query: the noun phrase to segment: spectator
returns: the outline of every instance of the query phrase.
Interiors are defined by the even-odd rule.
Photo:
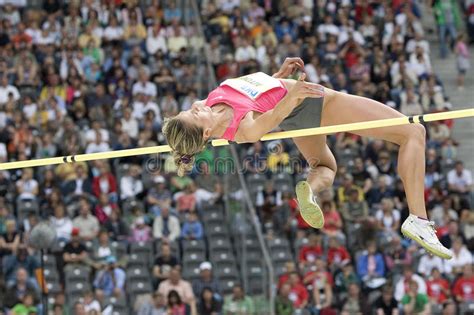
[[[377,253],[377,246],[375,241],[370,241],[367,245],[367,250],[364,254],[360,255],[357,261],[357,273],[361,280],[363,281],[364,285],[370,288],[377,288],[385,283],[384,275],[385,277],[385,264],[382,253]]]
[[[228,296],[225,300],[223,308],[225,315],[236,313],[240,314],[251,315],[255,314],[255,307],[253,302],[251,298],[245,294],[242,287],[238,284],[235,284],[232,290],[232,295]]]
[[[63,250],[63,260],[65,264],[65,271],[74,269],[77,265],[84,265],[88,260],[88,254],[86,248],[81,241],[80,232],[81,231],[76,227],[72,229],[70,242],[66,244]]]
[[[193,184],[191,183],[190,183],[184,187],[184,191],[179,193],[175,194],[176,202],[176,209],[178,213],[179,214],[187,212],[192,212],[196,211],[196,197]]]
[[[182,238],[188,240],[201,240],[203,237],[204,232],[202,224],[198,219],[197,214],[193,212],[191,212],[187,215],[187,219],[182,226],[181,235]]]
[[[275,300],[275,310],[276,314],[281,315],[290,315],[294,314],[294,311],[293,302],[290,300],[291,288],[290,284],[286,283],[280,287],[280,288],[277,296]]]
[[[28,168],[24,170],[21,178],[16,184],[18,192],[18,198],[21,200],[36,200],[39,192],[38,182],[33,178],[33,170],[30,168]]]
[[[63,196],[87,196],[87,194],[92,194],[92,184],[90,180],[87,176],[87,170],[80,164],[75,167],[75,173],[74,178],[67,182],[62,190]]]
[[[393,315],[398,314],[398,304],[394,297],[393,296],[393,291],[391,287],[387,285],[383,287],[382,292],[382,296],[379,297],[375,302],[373,306],[373,307],[376,311],[376,315]]]
[[[1,256],[6,255],[11,255],[11,254],[15,255],[19,246],[23,241],[23,236],[21,232],[17,230],[16,224],[15,220],[7,219],[5,222],[5,230],[6,230],[4,234],[0,235],[0,250]]]
[[[451,193],[461,196],[465,196],[471,192],[473,186],[472,175],[470,171],[464,168],[463,162],[457,161],[455,165],[455,168],[448,172],[447,178],[448,182],[448,188]]]
[[[324,234],[328,237],[338,237],[341,241],[345,242],[345,236],[342,230],[343,224],[341,217],[339,213],[336,209],[336,206],[334,202],[324,201],[322,204],[322,208],[324,219],[324,226],[322,230]]]
[[[161,213],[161,208],[167,206],[171,203],[171,193],[166,186],[166,182],[165,178],[161,175],[157,175],[152,179],[155,185],[148,190],[147,197],[146,201],[149,206],[151,211],[158,217]]]
[[[214,298],[218,301],[222,301],[222,299],[219,281],[213,276],[212,271],[212,264],[206,261],[201,263],[199,267],[200,273],[200,278],[193,281],[192,285],[194,294],[196,296],[202,296],[202,291],[207,288],[213,292]]]
[[[21,268],[28,272],[28,282],[34,286],[38,286],[37,285],[35,274],[36,270],[39,266],[39,265],[35,257],[29,254],[27,248],[24,244],[20,244],[16,253],[16,255],[5,256],[3,260],[3,274],[8,286],[11,286],[15,281],[16,274],[18,269]]]
[[[440,269],[434,267],[431,272],[431,276],[426,282],[427,290],[427,294],[433,304],[443,304],[451,295],[449,282],[445,279],[441,277]]]
[[[472,264],[465,264],[462,269],[462,276],[457,279],[454,283],[452,290],[453,296],[454,294],[455,300],[459,303],[468,303],[474,301],[474,277],[472,271]]]
[[[351,259],[350,255],[345,247],[339,243],[338,239],[334,237],[333,237],[329,239],[329,248],[327,254],[327,260],[329,265],[335,270],[339,269],[343,266],[349,263],[350,263]]]
[[[128,239],[129,230],[128,227],[125,222],[121,217],[120,215],[120,211],[117,207],[117,209],[113,209],[110,215],[105,223],[105,228],[109,234],[112,240],[117,241],[123,241]]]
[[[319,311],[324,312],[329,312],[334,299],[334,295],[333,290],[334,282],[331,273],[327,269],[327,264],[323,259],[319,258],[316,261],[315,267],[305,275],[303,283],[312,287],[312,293],[313,303],[312,308]],[[302,299],[298,301],[304,305],[300,307],[302,308],[305,306],[308,301],[307,299],[305,304],[303,299],[305,290],[307,292],[305,287],[301,287],[298,294],[297,296]],[[300,308],[298,304],[294,304],[295,308]],[[294,292],[294,286],[291,291]]]
[[[160,282],[169,278],[170,271],[178,265],[178,261],[176,256],[172,255],[171,248],[169,244],[164,241],[161,246],[160,256],[156,257],[153,268],[153,274],[155,286],[157,288]]]
[[[341,315],[356,314],[369,314],[369,307],[366,301],[366,299],[361,292],[358,284],[353,283],[349,285],[348,295],[347,299],[343,302],[342,306]]]
[[[120,185],[120,196],[121,200],[136,198],[140,198],[140,197],[144,191],[143,183],[141,179],[140,172],[141,174],[141,168],[137,165],[133,165],[129,167],[129,171],[127,175],[121,178]]]
[[[97,218],[90,213],[90,206],[89,201],[85,198],[81,198],[79,204],[80,202],[79,209],[79,214],[73,221],[73,226],[79,229],[81,238],[86,241],[90,241],[95,240],[97,236],[99,231],[99,222]]]
[[[117,298],[123,298],[125,291],[124,292],[125,287],[126,275],[124,271],[120,268],[116,266],[117,261],[114,256],[108,256],[106,259],[106,263],[102,270],[98,271],[98,272],[94,280],[94,286],[96,295],[99,301],[104,301],[104,298],[107,297],[113,296]]]
[[[215,297],[215,293],[212,289],[208,287],[204,287],[200,295],[200,300],[198,306],[198,313],[204,315],[215,315],[220,314],[222,309],[222,305],[221,300],[219,300]]]
[[[396,283],[395,288],[395,300],[402,302],[404,300],[406,304],[410,303],[411,299],[409,298],[414,298],[418,299],[417,294],[426,294],[426,284],[422,277],[412,272],[412,266],[406,265],[403,270],[403,277]],[[414,280],[417,284],[416,288],[411,284]],[[418,303],[415,304],[418,306]]]
[[[34,300],[35,296],[31,294],[27,293],[28,294],[25,294],[21,302],[15,305],[12,309],[12,314],[15,315],[24,315],[37,314],[37,309],[34,305]]]
[[[70,240],[71,234],[73,228],[73,224],[70,218],[66,216],[64,206],[63,204],[59,204],[54,207],[54,215],[50,217],[50,222],[52,226],[56,232],[56,236],[59,242],[67,242]]]
[[[109,165],[106,163],[100,163],[98,167],[99,175],[94,177],[92,183],[92,190],[94,195],[98,198],[104,193],[112,202],[116,202],[118,200],[117,195],[117,187],[116,180],[115,176],[111,173]]]
[[[170,215],[168,206],[163,207],[161,212],[161,216],[155,217],[153,225],[153,237],[157,239],[161,239],[172,242],[176,240],[180,235],[181,229],[178,218],[176,216]]]
[[[39,297],[36,289],[33,285],[28,282],[28,271],[21,267],[17,269],[16,276],[16,281],[12,286],[8,287],[6,291],[4,291],[5,297],[4,301],[7,308],[12,308],[23,300],[26,295],[32,296],[34,301],[32,305],[36,305]]]
[[[410,314],[429,314],[430,310],[430,305],[428,297],[425,293],[420,292],[418,289],[418,285],[417,281],[413,280],[408,280],[408,287],[407,291],[400,302],[403,304],[403,309],[405,313]]]
[[[342,266],[342,268],[341,272],[337,273],[336,273],[334,282],[335,286],[335,291],[341,295],[343,295],[347,293],[349,285],[352,283],[355,283],[360,284],[360,281],[356,273],[355,273],[353,265],[349,263],[347,263]]]
[[[299,251],[299,265],[300,269],[304,268],[308,265],[314,263],[317,257],[321,257],[323,254],[322,238],[321,234],[313,233],[309,235],[307,244],[302,246]]]
[[[433,269],[437,269],[439,273],[444,273],[449,274],[451,271],[445,262],[439,257],[434,256],[427,253],[425,253],[420,259],[419,263],[418,264],[418,273],[423,276],[427,278],[432,274]]]
[[[142,217],[137,217],[134,222],[132,226],[132,229],[130,238],[130,242],[148,242],[152,240],[152,232],[151,227],[145,224],[145,219]]]
[[[173,290],[171,290],[168,294],[168,304],[167,311],[168,309],[168,314],[189,315],[191,314],[191,308],[188,304],[183,302],[180,296],[177,291]]]
[[[94,297],[94,295],[92,291],[87,291],[84,293],[83,300],[83,301],[85,312],[91,313],[95,312],[99,312],[101,311],[101,307],[99,303]]]
[[[290,293],[289,297],[293,304],[295,310],[300,312],[308,305],[309,299],[309,295],[308,291],[301,281],[299,274],[295,271],[289,274],[289,277],[287,282],[290,286]]]
[[[473,263],[473,258],[471,253],[466,247],[463,243],[463,239],[459,238],[454,239],[452,248],[453,254],[453,258],[445,262],[446,266],[450,270],[455,274],[460,273],[464,265]]]
[[[96,206],[94,210],[94,215],[98,220],[100,224],[104,224],[109,218],[109,217],[113,211],[116,211],[117,207],[116,203],[110,201],[109,197],[106,193],[102,193],[99,198],[99,202]]]
[[[433,2],[433,7],[437,25],[438,26],[440,46],[440,55],[443,59],[447,57],[448,52],[448,48],[446,36],[449,32],[450,41],[455,41],[457,34],[457,29],[459,26],[460,21],[460,17],[458,7],[456,2],[451,0],[445,2],[437,0]]]
[[[179,266],[175,266],[175,267],[171,269],[169,274],[169,278],[161,282],[158,288],[158,292],[168,297],[171,291],[176,291],[181,298],[184,303],[189,304],[193,309],[195,306],[195,296],[194,296],[191,284],[187,281],[181,278],[181,272]]]
[[[381,201],[381,209],[378,210],[375,215],[379,225],[379,228],[382,234],[382,239],[391,239],[394,235],[398,234],[398,231],[400,227],[400,213],[398,209],[394,209],[394,204],[392,199],[388,198],[383,198]]]
[[[456,55],[457,71],[458,71],[457,84],[458,90],[462,91],[464,88],[464,79],[465,73],[469,70],[470,66],[469,53],[467,42],[467,36],[464,34],[459,34],[456,39],[454,47],[454,51]]]
[[[166,305],[165,298],[162,294],[158,292],[154,292],[152,296],[153,300],[148,303],[146,303],[142,304],[140,308],[139,307],[138,315],[167,315],[168,313]]]

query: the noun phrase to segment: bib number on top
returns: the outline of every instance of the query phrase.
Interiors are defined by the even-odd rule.
[[[281,87],[280,81],[262,72],[259,72],[237,78],[229,79],[225,80],[220,86],[228,86],[241,93],[253,100],[255,100],[264,93],[272,89],[277,87]]]

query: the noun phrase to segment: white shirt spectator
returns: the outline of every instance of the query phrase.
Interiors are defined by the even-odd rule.
[[[397,301],[401,301],[401,300],[405,294],[405,279],[403,276],[397,283],[395,289],[394,296]],[[412,279],[417,282],[418,286],[418,293],[426,294],[427,290],[426,284],[423,278],[416,274],[412,274]]]
[[[86,142],[94,142],[96,139],[96,131],[93,129],[89,129],[86,133]],[[101,128],[100,130],[102,141],[107,142],[109,142],[109,132],[105,129]]]
[[[419,262],[418,269],[418,273],[422,274],[423,276],[428,277],[430,276],[433,269],[436,268],[442,273],[448,273],[452,272],[450,266],[446,266],[441,258],[433,255],[428,254],[424,254],[421,258]]]
[[[28,120],[30,119],[36,114],[37,110],[37,105],[36,103],[33,103],[29,104],[25,104],[23,107],[23,112]]]
[[[162,28],[156,35],[154,32],[152,27],[150,27],[148,31],[148,35],[146,41],[146,49],[149,54],[155,54],[160,49],[163,53],[167,53],[168,49],[165,34],[166,36],[166,31]]]
[[[80,232],[80,236],[84,238],[91,239],[97,236],[97,235],[99,231],[99,222],[97,218],[93,215],[89,214],[85,218],[81,215],[77,216],[73,221],[73,226],[78,228]]]
[[[120,183],[120,191],[121,199],[123,200],[128,198],[132,198],[143,191],[144,189],[143,184],[140,178],[135,178],[129,175],[122,177]]]
[[[236,7],[240,7],[240,0],[218,0],[216,4],[218,8],[219,8],[225,13],[231,13],[234,8]]]
[[[112,27],[114,26],[107,26],[104,31],[103,34],[104,39],[108,40],[109,41],[122,39],[123,35],[124,32],[122,27],[118,26]]]
[[[419,46],[423,48],[423,51],[429,55],[430,53],[430,49],[429,42],[425,40],[421,39],[420,40],[412,39],[408,41],[406,46],[405,51],[410,54],[414,52],[417,46]]]
[[[5,143],[0,143],[0,162],[6,162],[8,157],[8,155],[6,145]]]
[[[472,174],[470,170],[464,169],[463,170],[461,174],[459,176],[454,168],[453,170],[449,171],[447,176],[448,184],[451,185],[455,186],[459,188],[467,189],[469,187],[473,184],[472,178]]]
[[[6,85],[8,86],[0,86],[0,104],[3,104],[7,102],[8,100],[8,96],[11,92],[13,95],[13,99],[16,101],[20,99],[20,95],[18,90],[15,86],[11,85]]]
[[[19,199],[36,199],[36,195],[35,192],[37,192],[38,186],[38,182],[34,179],[32,179],[26,180],[21,179],[16,183],[17,187],[22,187],[22,191],[19,195]]]
[[[450,270],[455,269],[459,269],[463,267],[464,265],[473,263],[473,258],[471,252],[464,246],[460,249],[459,255],[456,256],[455,252],[450,260],[446,260],[445,262],[446,266],[450,268]]]
[[[168,225],[169,233],[168,238],[171,242],[175,240],[179,237],[181,233],[181,229],[179,220],[176,216],[170,215],[168,217]],[[156,216],[154,220],[153,227],[153,237],[156,239],[161,239],[163,236],[162,232],[163,230],[163,224],[164,224],[162,216]]]
[[[99,143],[93,142],[92,142],[87,145],[86,152],[88,154],[92,153],[105,152],[110,150],[110,147],[108,143],[103,141]]]
[[[149,81],[147,82],[136,82],[133,86],[132,90],[132,94],[135,95],[138,93],[142,93],[153,97],[156,97],[157,93],[157,88],[155,84]]]
[[[246,62],[252,59],[256,59],[256,51],[254,47],[250,45],[246,45],[248,46],[242,46],[238,48],[237,49],[235,53],[235,60],[238,62]]]
[[[327,36],[330,35],[339,36],[340,31],[338,27],[334,24],[322,24],[318,26],[317,31],[321,40],[326,41],[327,41]]]
[[[309,63],[305,65],[305,71],[308,78],[307,80],[310,82],[317,83],[319,83],[320,79],[316,69],[313,64]]]
[[[155,114],[155,121],[162,123],[162,118],[159,106],[154,102],[149,101],[151,102],[147,102],[145,106],[143,108],[143,115],[145,115],[148,111],[152,110]]]
[[[131,138],[136,139],[138,136],[139,131],[139,127],[138,123],[136,119],[132,117],[129,117],[129,119],[122,118],[121,120],[122,126],[122,131],[127,133]]]
[[[399,210],[395,209],[394,208],[391,212],[391,216],[384,216],[384,212],[380,209],[376,212],[375,216],[377,220],[382,222],[386,230],[392,230],[392,226],[395,221],[399,221],[400,219],[400,214]]]
[[[59,218],[59,219],[54,216],[53,215],[50,219],[53,228],[56,232],[57,237],[60,238],[68,240],[70,239],[71,233],[73,226],[73,224],[70,218],[68,217]]]

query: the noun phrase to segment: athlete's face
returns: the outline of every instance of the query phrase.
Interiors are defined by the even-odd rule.
[[[186,111],[182,111],[179,115],[181,120],[182,119],[187,123],[192,125],[196,125],[202,128],[205,132],[205,137],[206,135],[206,131],[211,129],[213,125],[213,116],[211,108],[205,105],[203,101],[197,101],[192,104],[190,109]]]

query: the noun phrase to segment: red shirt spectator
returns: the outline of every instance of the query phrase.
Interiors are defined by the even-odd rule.
[[[337,234],[341,229],[343,224],[342,225],[342,220],[340,215],[336,209],[335,210],[335,206],[333,202],[325,202],[322,204],[322,208],[325,222],[324,224],[323,231],[328,234],[333,235]]]
[[[450,286],[449,282],[445,279],[441,277],[441,273],[437,268],[433,268],[432,273],[432,278],[426,282],[427,288],[427,294],[429,298],[439,304],[441,304],[447,299],[450,294]]]
[[[307,305],[309,297],[309,294],[305,286],[301,283],[300,278],[297,272],[294,272],[290,274],[288,283],[290,284],[291,288],[290,294],[289,295],[289,299],[293,302],[293,306],[297,309],[299,309],[303,308]]]
[[[474,301],[474,277],[472,273],[472,268],[470,264],[468,264],[463,267],[463,276],[458,279],[455,283],[452,290],[455,297],[457,301],[461,303],[464,302],[470,302]]]
[[[313,263],[316,259],[316,258],[321,256],[325,253],[323,251],[321,235],[315,234],[310,234],[308,244],[301,247],[299,254],[299,261],[300,265],[305,265],[308,263]]]
[[[350,255],[345,247],[339,244],[337,238],[332,237],[329,242],[329,247],[327,255],[327,260],[329,265],[334,265],[332,264],[339,265],[349,262],[351,259]]]
[[[311,228],[312,227],[308,224],[306,222],[302,217],[299,210],[297,200],[294,198],[293,198],[288,201],[288,204],[293,214],[297,221],[297,225],[298,229],[303,229],[303,230]]]
[[[107,164],[103,164],[99,167],[100,175],[93,178],[92,185],[92,189],[95,196],[99,198],[102,193],[108,194],[117,193],[117,185],[115,177],[108,168]]]
[[[292,261],[288,261],[285,265],[285,273],[280,276],[279,279],[278,284],[278,288],[282,288],[280,287],[287,282],[288,282],[291,272],[292,273],[296,271],[296,266],[294,262]]]

